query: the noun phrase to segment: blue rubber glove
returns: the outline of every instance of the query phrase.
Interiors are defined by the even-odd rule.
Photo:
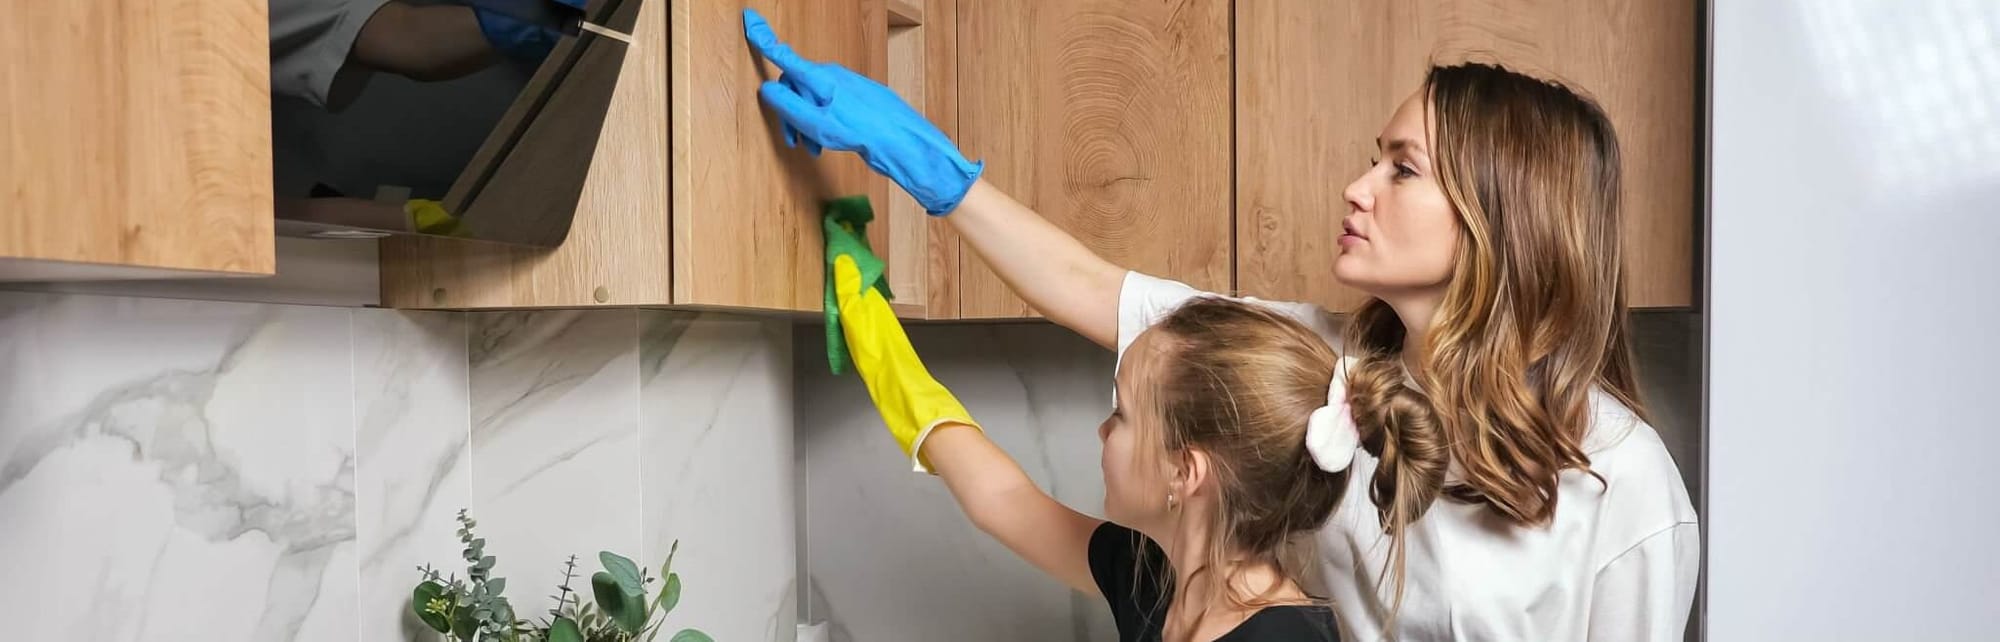
[[[579,15],[584,8],[585,0],[468,0],[467,4],[473,9],[483,36],[495,50],[516,60],[533,63],[545,59],[563,34],[561,28],[563,21]]]
[[[802,139],[808,151],[816,155],[823,149],[857,152],[870,167],[898,184],[932,215],[945,215],[955,209],[983,170],[983,163],[969,162],[947,137],[889,88],[837,64],[808,61],[777,39],[767,22],[755,10],[744,9],[744,27],[748,43],[783,72],[778,79],[764,83],[759,92],[763,100],[782,119],[787,143],[796,147]]]

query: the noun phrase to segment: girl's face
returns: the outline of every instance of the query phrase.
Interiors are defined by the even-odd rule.
[[[1158,532],[1153,528],[1163,523],[1168,511],[1166,497],[1173,489],[1173,471],[1161,464],[1157,439],[1163,429],[1153,404],[1150,375],[1164,364],[1159,332],[1148,331],[1141,334],[1125,351],[1116,371],[1116,403],[1112,413],[1100,426],[1098,431],[1102,444],[1101,464],[1105,487],[1105,513],[1111,521],[1144,532]]]
[[[1459,222],[1436,177],[1431,151],[1425,93],[1421,90],[1402,103],[1377,139],[1379,156],[1364,173],[1345,188],[1343,195],[1350,208],[1338,241],[1340,252],[1334,262],[1334,276],[1342,283],[1379,297],[1441,290],[1450,277],[1459,240]]]

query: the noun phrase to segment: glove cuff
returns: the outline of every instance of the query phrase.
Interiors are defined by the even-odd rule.
[[[937,475],[935,471],[928,460],[922,453],[922,447],[926,440],[938,427],[948,424],[955,424],[969,427],[983,432],[983,427],[969,418],[961,417],[943,417],[934,420],[924,427],[910,444],[909,453],[913,467],[913,472],[920,472],[932,475]]]
[[[978,178],[983,173],[984,161],[974,162],[968,161],[956,153],[952,153],[951,161],[962,178],[951,193],[935,195],[922,203],[928,215],[941,217],[949,214],[957,208]]]

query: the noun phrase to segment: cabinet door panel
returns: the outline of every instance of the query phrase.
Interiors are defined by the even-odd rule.
[[[275,268],[267,6],[259,0],[215,0],[171,3],[99,0],[87,2],[9,2],[0,13],[0,189],[0,279],[151,278],[182,276],[271,275]]]
[[[741,10],[745,5],[758,9],[790,45],[806,58],[839,63],[879,80],[886,78],[887,18],[884,0],[672,0],[672,180],[674,304],[803,311],[821,307],[824,269],[820,217],[825,200],[843,195],[868,194],[879,213],[886,210],[886,187],[855,154],[830,152],[816,158],[785,146],[777,118],[762,106],[756,95],[762,81],[777,78],[777,70],[757,58],[742,36]],[[877,246],[887,245],[881,230],[870,230]]]
[[[1032,2],[1025,0],[980,0],[959,5],[959,135],[968,157],[987,161],[986,178],[1117,264],[1212,290],[1230,290],[1230,3],[1220,0],[1150,3],[1103,0]],[[1011,318],[1035,315],[985,264],[962,258],[958,288],[963,318]]]

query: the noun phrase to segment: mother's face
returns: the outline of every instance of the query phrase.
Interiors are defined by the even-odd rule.
[[[1341,250],[1334,263],[1334,276],[1342,283],[1378,297],[1386,297],[1442,290],[1451,274],[1459,240],[1459,220],[1438,181],[1433,160],[1426,95],[1421,90],[1402,103],[1377,138],[1379,156],[1364,173],[1345,188],[1343,195],[1350,208],[1338,241]]]

